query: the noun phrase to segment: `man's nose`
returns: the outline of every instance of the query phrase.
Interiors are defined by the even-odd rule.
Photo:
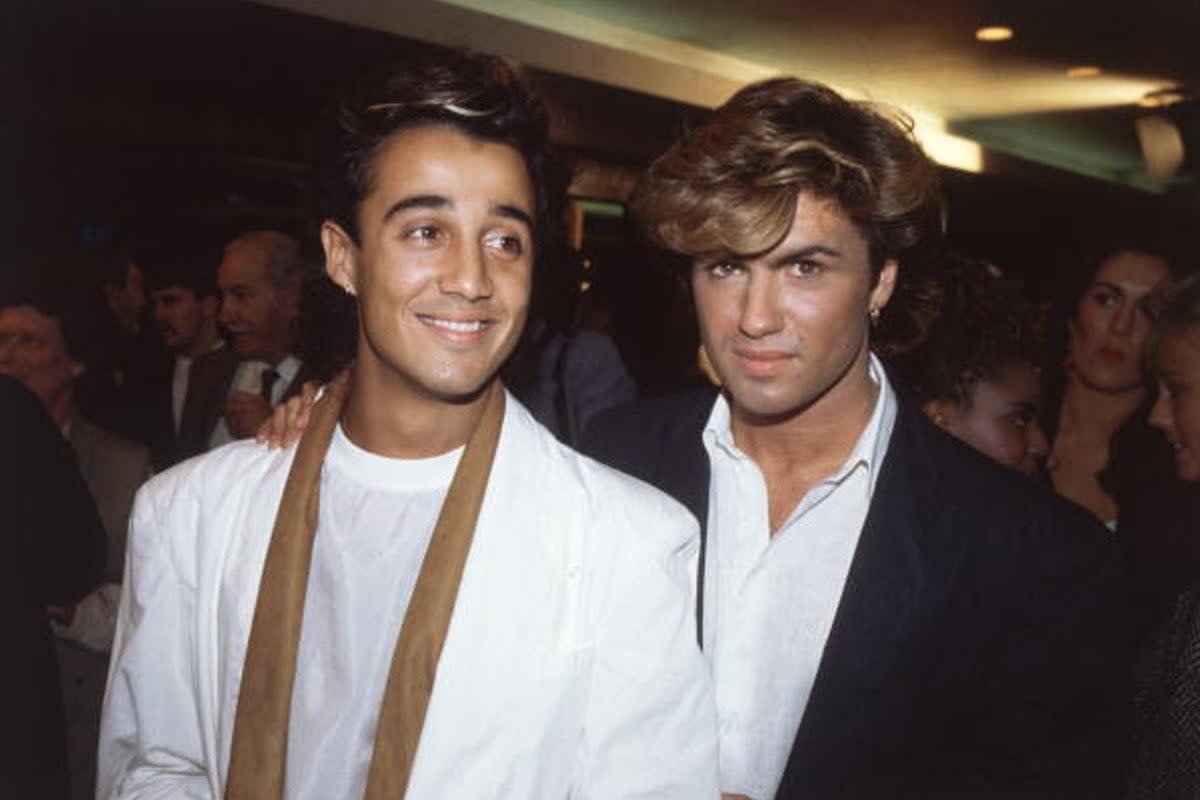
[[[444,293],[457,295],[468,300],[475,300],[491,296],[493,289],[487,256],[478,245],[471,244],[464,244],[451,248],[447,258],[446,267],[438,286]]]
[[[739,319],[739,329],[743,335],[753,339],[761,338],[782,329],[782,317],[776,295],[776,288],[768,276],[752,274],[747,282],[742,299],[742,307]]]
[[[1119,305],[1111,323],[1111,328],[1114,333],[1123,336],[1129,336],[1133,331],[1136,326],[1138,311],[1135,304],[1126,302]]]

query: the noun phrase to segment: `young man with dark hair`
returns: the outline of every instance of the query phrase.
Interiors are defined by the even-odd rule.
[[[902,119],[808,81],[781,78],[746,87],[653,164],[632,197],[632,209],[657,243],[692,258],[691,281],[704,347],[723,389],[648,401],[598,417],[585,436],[585,451],[676,496],[701,520],[703,542],[700,619],[703,644],[714,671],[720,731],[721,790],[736,798],[1089,797],[1112,787],[1123,684],[1119,574],[1112,539],[1084,513],[1024,478],[994,465],[935,427],[893,385],[870,349],[871,332],[902,273],[938,242],[941,218],[937,173]]]
[[[413,65],[342,114],[326,189],[334,200],[320,232],[329,276],[358,300],[357,363],[327,388],[298,447],[272,452],[249,441],[180,465],[154,481],[139,497],[102,734],[99,796],[319,800],[342,798],[716,798],[716,732],[709,678],[692,627],[697,539],[694,521],[670,498],[564,448],[507,395],[495,377],[525,323],[536,230],[545,220],[545,121],[515,75],[497,59],[451,53],[436,62]]]
[[[164,342],[173,355],[162,376],[149,390],[148,412],[154,415],[157,430],[153,448],[156,468],[165,469],[178,461],[204,452],[223,411],[238,359],[221,337],[218,324],[220,301],[213,268],[221,259],[217,247],[205,248],[202,238],[177,231],[158,247],[150,246],[142,253],[156,321]]]

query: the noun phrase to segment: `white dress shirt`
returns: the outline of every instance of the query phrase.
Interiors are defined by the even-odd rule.
[[[711,464],[705,604],[705,649],[713,668],[718,710],[722,791],[741,794],[757,800],[771,800],[775,796],[814,683],[895,421],[897,401],[881,366],[872,355],[869,374],[880,390],[870,419],[841,467],[810,489],[773,537],[770,529],[766,483],[759,468],[732,440],[729,405],[719,396],[702,436]]]
[[[270,396],[267,401],[273,407],[280,402],[287,388],[299,372],[303,362],[293,355],[287,355],[274,367],[268,362],[263,360],[248,360],[240,362],[235,370],[230,386],[230,393],[237,391],[260,394],[264,371],[273,368],[278,376],[271,388]],[[229,430],[223,414],[215,426],[209,441],[209,448],[212,449],[236,440]]]
[[[716,719],[710,677],[695,637],[695,582],[698,533],[693,517],[666,495],[563,447],[510,396],[497,451],[438,669],[405,800],[516,800],[716,800],[718,793]],[[265,555],[294,447],[274,452],[246,440],[182,463],[151,481],[139,495],[130,534],[127,568],[100,735],[98,797],[219,799],[223,793],[242,670]],[[322,473],[322,496],[290,720],[286,799],[360,800],[385,675],[418,565],[455,455],[420,466],[427,477],[355,450],[345,440],[333,444]]]
[[[172,409],[175,434],[179,434],[183,410],[186,400],[190,377],[190,370],[195,359],[181,353],[176,353],[172,381]],[[208,352],[212,353],[225,346],[224,341],[218,340]]]
[[[174,430],[177,435],[180,428],[183,407],[185,402],[193,359],[188,356],[176,353],[172,381],[172,407]]]

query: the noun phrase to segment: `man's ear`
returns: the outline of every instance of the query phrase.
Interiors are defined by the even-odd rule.
[[[899,269],[899,265],[897,259],[887,259],[884,263],[875,286],[871,292],[868,306],[869,310],[875,311],[882,310],[888,303],[894,291]]]
[[[356,295],[357,277],[357,248],[347,233],[335,222],[327,220],[321,224],[320,236],[325,256],[325,268],[329,279],[351,295]]]

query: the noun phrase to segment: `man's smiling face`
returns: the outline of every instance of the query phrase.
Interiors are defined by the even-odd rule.
[[[383,143],[371,162],[371,189],[358,208],[359,243],[355,244],[344,231],[328,222],[321,231],[331,278],[358,295],[360,315],[359,361],[372,360],[419,396],[453,402],[473,395],[489,382],[515,346],[525,322],[530,293],[533,256],[534,189],[521,154],[506,145],[472,139],[448,127],[425,126],[399,131]]]

